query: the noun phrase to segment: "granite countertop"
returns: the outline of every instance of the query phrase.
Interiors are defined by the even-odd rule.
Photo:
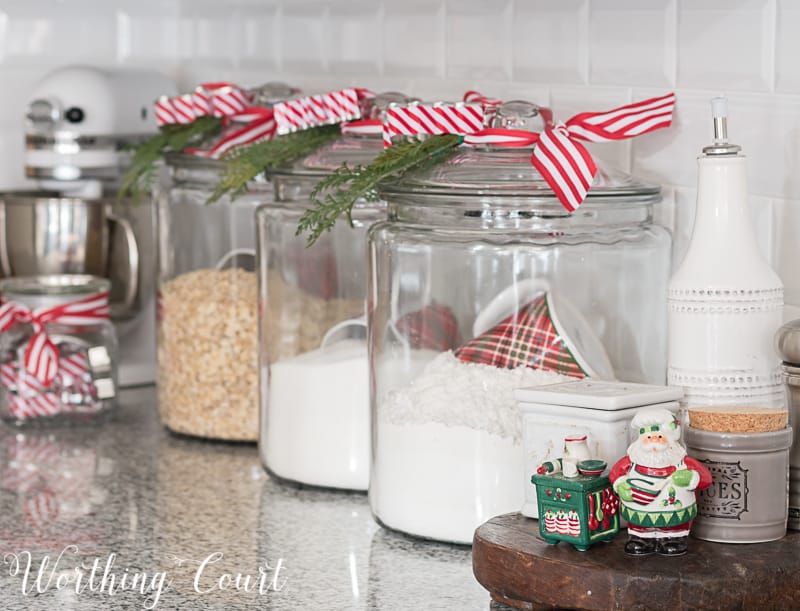
[[[111,422],[93,427],[16,432],[4,427],[0,434],[0,550],[5,554],[0,571],[0,609],[178,609],[365,610],[370,609],[489,610],[489,594],[474,580],[468,548],[416,541],[383,529],[373,521],[365,495],[296,488],[272,480],[262,469],[254,445],[207,442],[170,435],[158,422],[154,387],[124,390],[119,410]]]

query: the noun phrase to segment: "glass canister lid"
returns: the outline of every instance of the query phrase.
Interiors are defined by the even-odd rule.
[[[170,151],[164,155],[165,162],[170,169],[174,178],[179,181],[206,182],[216,183],[225,166],[224,161],[219,158],[213,158],[206,155],[189,152]],[[269,82],[251,89],[249,93],[252,97],[251,104],[268,108],[288,99],[300,91],[283,82]],[[235,118],[224,127],[222,132],[215,140],[221,139],[227,134],[234,132],[242,128],[243,123]],[[260,175],[255,182],[265,182],[264,178]],[[208,147],[210,142],[203,142],[200,147]]]
[[[107,279],[85,274],[55,274],[51,275],[26,276],[7,278],[0,281],[0,294],[5,300],[16,301],[30,308],[49,307],[72,301],[100,293],[108,292],[110,288],[110,283]]]
[[[362,121],[374,123],[376,129],[367,132],[348,129],[348,126],[343,126],[342,136],[331,143],[322,147],[307,157],[285,167],[274,170],[269,174],[279,176],[299,176],[321,178],[331,173],[346,163],[351,166],[358,165],[369,165],[384,149],[380,123],[389,104],[407,104],[415,99],[398,92],[386,92],[362,101]]]
[[[455,153],[441,163],[424,165],[405,174],[402,178],[384,183],[380,191],[388,200],[395,196],[473,196],[524,197],[558,204],[555,193],[531,163],[533,144],[525,146],[511,146],[498,144],[460,145]],[[623,172],[606,168],[597,162],[598,170],[587,196],[587,203],[600,198],[628,201],[632,203],[653,203],[660,200],[660,187],[637,179]],[[547,110],[525,101],[510,101],[498,106],[492,127],[535,132],[544,130]]]

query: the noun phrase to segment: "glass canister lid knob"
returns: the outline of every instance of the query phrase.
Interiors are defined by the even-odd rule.
[[[538,132],[544,131],[547,122],[546,122],[543,111],[544,109],[537,105],[526,101],[515,100],[503,103],[496,108],[495,115],[492,122],[492,127],[497,128],[511,129]]]
[[[371,98],[366,98],[361,102],[362,106],[362,119],[368,120],[373,119],[383,120],[386,110],[393,104],[403,105],[412,103],[418,99],[399,92],[390,91],[380,93]]]
[[[795,366],[800,366],[800,319],[796,319],[782,325],[775,334],[775,347],[776,351],[784,363]]]
[[[268,106],[288,99],[299,91],[282,82],[269,82],[251,89],[250,92],[253,96],[253,103],[257,105]]]

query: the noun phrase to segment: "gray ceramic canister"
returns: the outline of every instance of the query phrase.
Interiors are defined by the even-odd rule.
[[[775,338],[775,348],[783,362],[783,371],[786,390],[789,424],[795,429],[795,438],[790,453],[790,483],[788,528],[794,530],[800,530],[800,442],[796,438],[800,429],[800,318],[786,323],[777,332]]]
[[[684,430],[687,453],[704,464],[711,472],[713,481],[711,486],[697,494],[698,514],[692,527],[692,534],[699,539],[727,543],[753,543],[777,540],[786,534],[788,511],[789,465],[789,449],[792,443],[793,429],[789,426],[778,431],[759,433],[724,433],[701,430],[688,426]]]

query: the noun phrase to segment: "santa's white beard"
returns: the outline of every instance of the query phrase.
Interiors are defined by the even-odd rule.
[[[639,438],[628,447],[627,454],[633,463],[643,466],[657,468],[676,465],[680,463],[684,458],[686,454],[685,450],[678,442],[670,442],[669,446],[661,451],[653,451],[652,444],[644,445]]]

